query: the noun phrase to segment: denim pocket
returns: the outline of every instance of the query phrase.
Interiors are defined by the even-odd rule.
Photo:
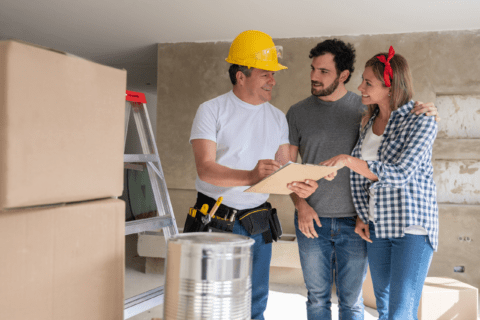
[[[343,218],[343,219],[345,223],[348,227],[355,227],[356,225],[356,216],[352,216],[354,217],[347,217]]]

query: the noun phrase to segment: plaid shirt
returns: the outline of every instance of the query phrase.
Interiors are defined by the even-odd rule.
[[[430,242],[436,252],[438,245],[438,208],[436,198],[436,188],[433,178],[433,169],[431,161],[433,143],[437,133],[437,125],[433,116],[417,116],[410,113],[414,105],[412,100],[392,113],[385,129],[377,155],[377,161],[367,161],[369,169],[378,177],[378,181],[374,182],[352,171],[350,177],[354,204],[358,214],[364,223],[369,223],[369,190],[374,189],[375,208],[374,212],[376,237],[381,238],[403,237],[405,228],[414,225],[422,226],[427,231]],[[372,126],[374,120],[378,113],[378,109],[360,134],[359,139],[352,153],[354,157],[361,158],[361,148],[368,128]]]

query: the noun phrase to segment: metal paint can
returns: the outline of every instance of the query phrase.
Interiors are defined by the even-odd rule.
[[[229,233],[209,233],[200,232],[194,233],[179,234],[169,239],[167,249],[164,312],[163,320],[251,320],[251,299],[252,247],[254,240],[248,237]]]

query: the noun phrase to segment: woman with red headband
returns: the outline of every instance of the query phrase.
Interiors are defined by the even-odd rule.
[[[379,319],[417,319],[417,312],[423,286],[433,254],[438,245],[438,208],[436,198],[436,187],[433,179],[432,148],[437,132],[437,126],[434,117],[418,116],[409,112],[414,108],[412,77],[406,60],[391,47],[388,53],[377,54],[367,61],[359,89],[362,95],[362,103],[369,107],[362,120],[360,137],[351,155],[339,155],[321,164],[326,165],[344,165],[351,169],[351,185],[354,203],[358,214],[355,232],[367,241],[367,251]]]

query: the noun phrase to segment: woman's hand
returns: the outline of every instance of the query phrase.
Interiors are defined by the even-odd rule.
[[[355,231],[355,233],[359,234],[360,237],[366,241],[370,243],[374,242],[370,239],[369,225],[364,223],[360,218],[361,217],[357,216]]]
[[[320,165],[329,166],[335,166],[340,167],[339,169],[345,166],[348,161],[350,156],[345,154],[340,154],[328,160],[321,162]],[[338,170],[324,177],[324,179],[328,180],[329,181],[333,180],[337,174]]]

